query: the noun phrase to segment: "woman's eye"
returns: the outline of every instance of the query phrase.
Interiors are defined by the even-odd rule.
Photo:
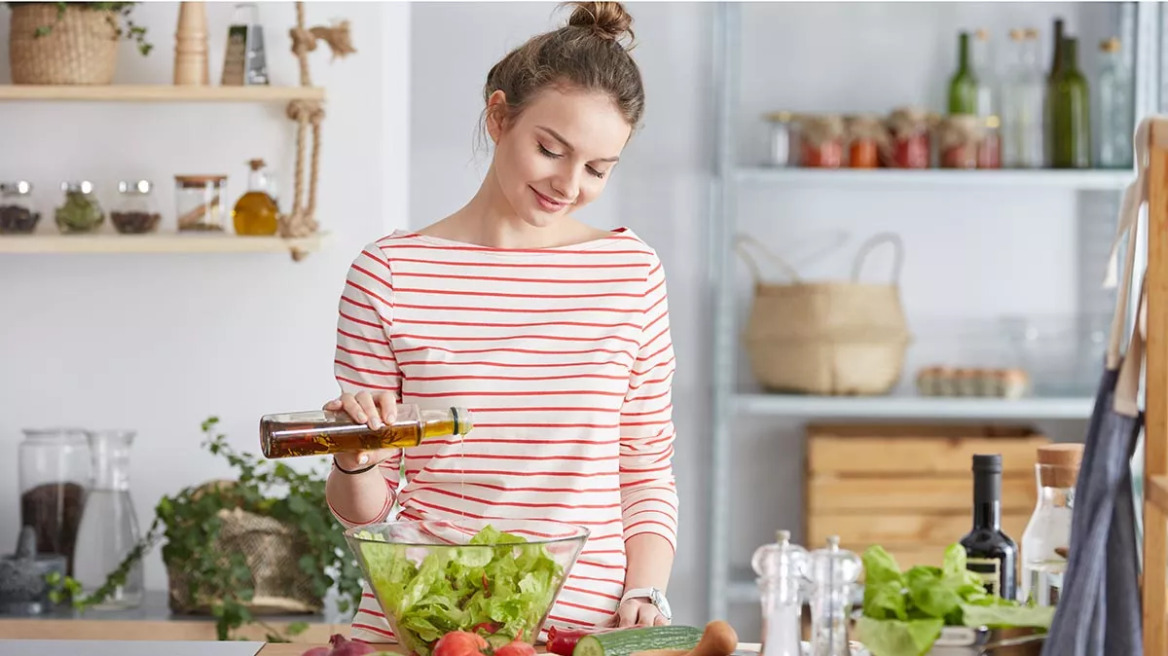
[[[587,167],[590,174],[598,178],[603,179],[605,176],[605,172],[601,172],[590,166]]]
[[[555,153],[549,150],[541,144],[538,144],[539,152],[545,156],[553,159],[557,159],[563,156],[561,154]]]

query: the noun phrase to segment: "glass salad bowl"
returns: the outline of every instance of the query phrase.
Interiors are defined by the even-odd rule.
[[[417,656],[430,656],[437,639],[451,631],[477,632],[496,647],[518,638],[533,645],[558,594],[590,533],[586,528],[545,520],[456,519],[419,521],[393,521],[346,529],[345,536],[399,643]]]

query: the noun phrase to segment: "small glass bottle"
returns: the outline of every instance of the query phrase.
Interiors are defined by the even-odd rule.
[[[1078,169],[1091,167],[1091,144],[1090,97],[1087,80],[1078,67],[1077,48],[1078,42],[1077,38],[1065,38],[1062,47],[1062,62],[1048,84],[1049,120],[1047,137],[1051,156],[1050,167],[1062,169]]]
[[[953,115],[972,114],[976,115],[978,111],[978,98],[979,88],[977,74],[972,61],[970,43],[970,34],[962,31],[959,35],[958,52],[958,63],[956,71],[950,79],[948,90],[948,114]]]
[[[36,534],[37,552],[41,554],[58,554],[67,557],[67,572],[72,576],[74,551],[87,491],[92,481],[92,466],[85,434],[81,429],[61,428],[44,429],[24,429],[24,438],[18,447],[19,457],[20,515],[21,526],[32,526]]]
[[[1058,601],[1067,560],[1058,550],[1067,548],[1070,542],[1071,524],[1074,502],[1074,493],[1084,448],[1082,444],[1053,444],[1039,448],[1035,467],[1038,490],[1038,497],[1036,507],[1023,534],[1021,543],[1022,577],[1019,593],[1019,601],[1040,606],[1056,606]]]
[[[1132,167],[1134,119],[1133,100],[1133,80],[1127,58],[1122,51],[1120,41],[1113,37],[1102,42],[1100,46],[1100,68],[1097,80],[1097,104],[1099,115],[1096,124],[1096,157],[1101,168],[1128,168]]]
[[[0,234],[28,234],[34,231],[40,219],[40,213],[36,211],[33,201],[31,183],[23,180],[8,182],[0,182]]]
[[[94,186],[91,182],[83,180],[74,182],[64,182],[61,186],[64,196],[62,204],[56,208],[54,215],[55,221],[60,231],[65,234],[78,233],[87,233],[95,231],[104,223],[105,214],[94,193]]]
[[[114,572],[136,546],[141,537],[137,517],[129,491],[129,455],[134,433],[130,431],[86,431],[93,462],[94,484],[87,496],[78,535],[79,547],[75,556],[75,578],[81,583],[84,594],[91,595],[105,584],[110,574]],[[141,605],[144,588],[143,565],[140,559],[132,564],[122,583],[115,586],[111,593],[94,607],[104,609],[124,609]]]
[[[848,628],[850,621],[849,614],[853,589],[863,570],[862,561],[855,553],[840,548],[838,536],[829,536],[826,547],[811,552],[809,556],[810,578],[813,590],[811,601],[811,656],[851,656]]]
[[[1043,108],[1045,89],[1039,56],[1038,31],[1031,29],[1010,31],[1011,49],[1004,78],[1001,97],[1002,107],[1001,121],[1003,138],[1002,153],[1003,166],[1007,168],[1042,168],[1045,160],[1043,141]]]
[[[156,232],[160,219],[160,214],[156,200],[152,193],[153,185],[149,180],[140,180],[136,181],[119,181],[118,186],[119,195],[110,212],[111,221],[117,231],[122,234],[140,234]]]
[[[265,162],[261,159],[251,159],[249,163],[248,191],[237,200],[232,212],[234,228],[237,235],[256,236],[271,236],[276,234],[278,229],[279,211],[270,179],[264,170]]]
[[[802,607],[808,562],[808,552],[802,547],[791,543],[789,531],[779,530],[776,543],[760,546],[752,555],[752,567],[758,576],[757,581],[761,595],[762,617],[762,639],[761,656],[802,656]]]
[[[999,115],[999,96],[998,81],[989,32],[985,29],[978,29],[974,33],[971,45],[970,57],[976,81],[976,114],[984,118],[993,115]]]
[[[312,411],[264,415],[260,422],[260,441],[264,456],[271,459],[392,448],[407,448],[415,446],[429,438],[466,434],[474,427],[470,410],[456,407],[431,409],[412,404],[397,405],[395,421],[377,430],[370,429],[367,424],[353,421],[346,412]]]
[[[796,164],[793,158],[795,137],[795,117],[791,112],[779,111],[768,114],[764,117],[768,123],[769,133],[769,146],[766,161],[766,165],[773,167],[788,167]]]
[[[984,118],[984,130],[978,146],[977,163],[977,169],[1001,169],[1001,142],[1000,117],[993,115]]]

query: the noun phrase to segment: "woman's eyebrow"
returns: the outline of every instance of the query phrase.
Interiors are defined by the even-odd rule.
[[[545,126],[536,126],[537,128],[546,132],[556,140],[568,150],[570,151],[574,151],[574,147],[562,136],[554,130]],[[599,158],[594,161],[615,162],[619,161],[619,157],[615,157],[603,158]]]

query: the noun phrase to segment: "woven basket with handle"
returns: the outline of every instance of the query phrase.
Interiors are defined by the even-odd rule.
[[[236,509],[221,510],[218,514],[222,524],[217,541],[206,548],[222,553],[239,553],[243,555],[254,578],[254,597],[245,606],[255,615],[277,615],[321,612],[323,600],[313,592],[311,578],[299,569],[298,560],[308,550],[296,530],[272,518]],[[169,590],[169,607],[174,613],[191,614],[207,614],[212,601],[199,592],[192,598],[182,562],[167,562]]]
[[[891,233],[877,235],[862,245],[854,263],[851,281],[808,282],[801,279],[791,266],[749,236],[739,235],[735,247],[748,266],[754,281],[753,301],[743,337],[753,374],[760,384],[769,390],[824,395],[870,395],[888,393],[900,379],[906,350],[911,339],[896,282],[900,273],[903,248],[900,239]],[[867,256],[874,248],[887,242],[896,248],[892,283],[861,283],[859,274]],[[752,247],[784,271],[786,283],[764,282],[761,268],[748,247]]]
[[[9,33],[9,49],[12,80],[16,84],[55,85],[106,85],[112,82],[116,68],[118,44],[117,15],[114,11],[83,8],[69,4],[61,12],[55,3],[22,3],[13,5]]]

